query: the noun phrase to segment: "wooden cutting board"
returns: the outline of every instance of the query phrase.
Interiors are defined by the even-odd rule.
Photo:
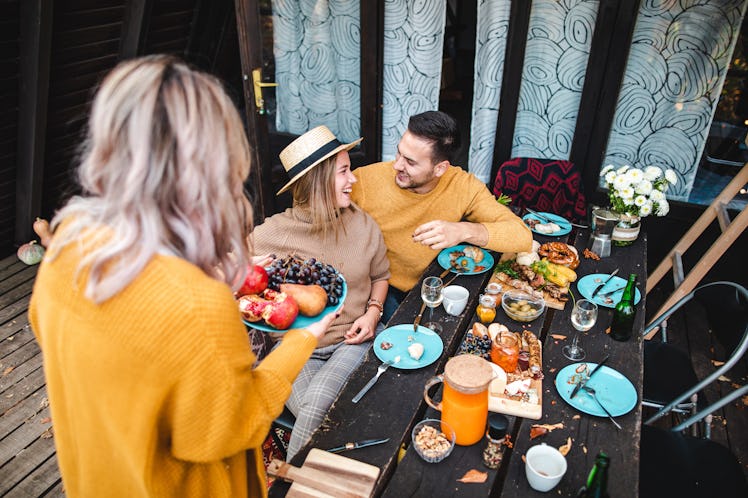
[[[504,390],[506,383],[506,376],[502,374],[495,378],[489,386],[489,411],[536,420],[542,418],[542,379],[532,379],[528,388],[534,390],[537,395],[537,403],[521,401],[507,395]],[[542,364],[542,348],[541,350],[541,366]]]
[[[492,274],[490,282],[496,282],[502,286],[502,292],[498,293],[499,299],[499,305],[500,303],[500,299],[503,294],[503,291],[509,290],[514,288],[506,282],[512,278],[502,272]],[[559,310],[564,310],[565,302],[552,297],[546,291],[541,291],[543,294],[543,298],[547,307]],[[516,290],[523,290],[525,289],[514,289]]]
[[[279,460],[273,460],[268,469],[269,474],[293,482],[286,497],[343,498],[369,498],[372,494],[380,469],[372,465],[315,448],[311,450],[301,468],[296,467]]]

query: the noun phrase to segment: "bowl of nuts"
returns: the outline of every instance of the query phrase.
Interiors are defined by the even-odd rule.
[[[454,430],[445,423],[437,419],[424,419],[413,427],[412,436],[412,441],[417,453],[426,461],[430,463],[436,463],[441,461],[447,457],[452,451],[455,445],[455,440],[456,436]]]
[[[507,315],[514,320],[522,322],[530,322],[541,316],[545,309],[545,302],[542,297],[536,297],[525,292],[512,290],[505,292],[502,297],[502,307]]]

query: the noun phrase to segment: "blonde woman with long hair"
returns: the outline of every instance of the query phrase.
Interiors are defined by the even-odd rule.
[[[272,253],[282,257],[288,253],[303,258],[313,258],[335,267],[346,279],[348,290],[343,312],[320,340],[317,348],[296,379],[287,406],[296,417],[287,454],[289,462],[310,438],[350,375],[360,364],[378,329],[388,288],[389,266],[383,237],[375,221],[350,201],[350,191],[357,178],[351,173],[349,151],[362,140],[342,144],[326,126],[319,126],[300,136],[281,152],[280,159],[291,180],[278,193],[291,189],[293,199],[293,207],[267,219],[253,233],[254,246],[260,254]],[[286,335],[279,335],[280,348],[286,340]]]
[[[29,309],[30,322],[43,354],[59,464],[67,496],[188,496],[235,497],[267,495],[261,448],[272,420],[280,414],[294,379],[335,316],[302,330],[289,331],[281,347],[272,352],[257,369],[233,294],[252,259],[245,240],[251,229],[251,210],[242,188],[249,171],[249,148],[238,113],[217,80],[167,56],[154,56],[122,62],[106,77],[96,95],[91,112],[84,155],[78,171],[83,194],[71,199],[52,220],[54,235],[37,277]]]

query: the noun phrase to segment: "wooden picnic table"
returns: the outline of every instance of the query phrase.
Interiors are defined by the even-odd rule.
[[[433,376],[443,372],[445,364],[457,351],[465,333],[478,318],[473,314],[479,297],[492,274],[460,275],[454,283],[468,288],[470,296],[466,311],[459,317],[450,316],[440,307],[434,310],[434,319],[442,324],[443,355],[432,364],[417,370],[388,369],[357,405],[351,399],[375,374],[380,361],[371,349],[360,367],[354,373],[330,409],[323,423],[291,463],[300,468],[311,448],[327,449],[351,442],[374,438],[391,438],[388,443],[345,452],[345,456],[379,467],[381,471],[374,489],[374,496],[394,497],[409,496],[542,496],[530,488],[526,478],[522,456],[535,444],[545,443],[558,448],[571,439],[571,450],[567,455],[568,471],[552,493],[556,496],[574,496],[585,481],[599,450],[605,451],[610,456],[609,489],[626,489],[629,496],[638,493],[639,473],[639,452],[643,366],[641,334],[645,320],[646,257],[646,234],[642,233],[632,246],[612,249],[611,257],[597,261],[582,258],[577,271],[579,278],[592,273],[609,273],[617,267],[623,279],[631,273],[638,274],[637,287],[643,296],[637,308],[633,338],[627,342],[615,342],[606,333],[614,310],[600,306],[596,326],[580,335],[587,361],[595,363],[609,353],[607,365],[627,377],[637,389],[637,402],[633,411],[616,418],[623,430],[617,430],[608,419],[585,414],[568,405],[559,395],[554,385],[556,373],[571,362],[560,351],[576,332],[570,324],[571,299],[562,310],[547,309],[542,317],[527,324],[515,322],[506,316],[499,304],[495,321],[506,325],[513,331],[532,330],[543,343],[543,366],[542,419],[533,420],[509,416],[509,427],[513,448],[507,450],[499,470],[489,470],[481,463],[485,440],[470,446],[457,446],[449,457],[437,464],[425,463],[410,446],[412,426],[427,416],[439,416],[423,400],[423,386]],[[420,282],[406,297],[388,324],[412,323],[421,305]],[[530,441],[530,427],[534,424],[555,424],[561,422],[564,427]],[[566,240],[578,248],[580,255],[588,240],[589,229],[573,230]],[[471,468],[488,473],[486,483],[464,483],[457,481]],[[276,481],[270,490],[270,496],[284,496],[290,487],[288,483]],[[435,259],[424,272],[422,279],[443,272]],[[540,242],[560,240],[535,234],[534,238]],[[398,455],[404,447],[406,453],[398,464]],[[571,292],[578,296],[576,285],[572,284]],[[551,335],[567,336],[567,340],[555,338]]]

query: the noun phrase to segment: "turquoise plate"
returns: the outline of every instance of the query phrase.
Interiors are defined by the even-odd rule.
[[[617,371],[604,365],[595,374],[586,384],[595,390],[597,399],[603,404],[614,417],[624,415],[633,409],[637,404],[638,399],[636,389],[628,379]],[[598,364],[581,362],[568,365],[559,371],[555,380],[556,389],[564,401],[573,407],[585,413],[596,416],[603,417],[607,416],[600,406],[590,394],[582,389],[577,394],[574,398],[569,398],[577,382],[588,378],[589,373]],[[582,372],[577,372],[578,368]]]
[[[392,361],[392,367],[402,369],[418,369],[429,365],[438,359],[443,351],[443,342],[439,335],[430,329],[423,326],[418,326],[418,331],[414,332],[412,324],[401,324],[387,328],[377,335],[374,340],[374,353],[383,362]],[[409,354],[407,348],[414,342],[420,342],[424,347],[424,351],[419,360],[414,360]],[[392,344],[391,349],[382,349],[383,341]],[[399,361],[394,361],[399,356]],[[411,342],[408,337],[413,338]]]
[[[611,275],[607,274],[591,274],[583,277],[577,283],[577,289],[584,298],[590,300],[603,307],[614,308],[622,298],[623,290],[627,282],[627,280],[615,275],[598,293],[593,300],[591,296],[595,289],[607,279]],[[638,304],[641,298],[641,294],[639,290],[635,289],[634,305]],[[601,297],[601,294],[618,289],[620,289],[616,292],[606,297]]]
[[[460,252],[469,245],[461,244],[449,248],[443,249],[437,257],[437,262],[441,265],[443,269],[450,269],[454,273],[469,275],[479,274],[491,270],[494,265],[494,258],[489,252],[484,249],[480,249],[483,253],[483,258],[478,264],[471,258],[464,256],[456,258],[457,264],[466,271],[458,271],[450,265],[451,260],[450,253],[457,251]]]
[[[332,306],[328,306],[318,315],[313,317],[309,317],[298,315],[296,319],[288,329],[280,330],[267,325],[264,321],[256,322],[251,322],[242,318],[242,321],[248,326],[261,331],[277,333],[283,334],[289,330],[303,328],[319,321],[325,316],[335,312],[341,308],[347,295],[347,283],[344,278],[342,292],[337,305]]]
[[[570,233],[572,227],[569,221],[558,215],[546,212],[540,212],[539,214],[543,217],[557,224],[561,229],[552,233],[545,233],[537,231],[533,228],[530,229],[535,233],[542,235],[555,237],[565,235]],[[545,221],[535,214],[530,213],[525,215],[522,219],[526,221],[531,219],[540,221],[542,223],[546,223]]]

